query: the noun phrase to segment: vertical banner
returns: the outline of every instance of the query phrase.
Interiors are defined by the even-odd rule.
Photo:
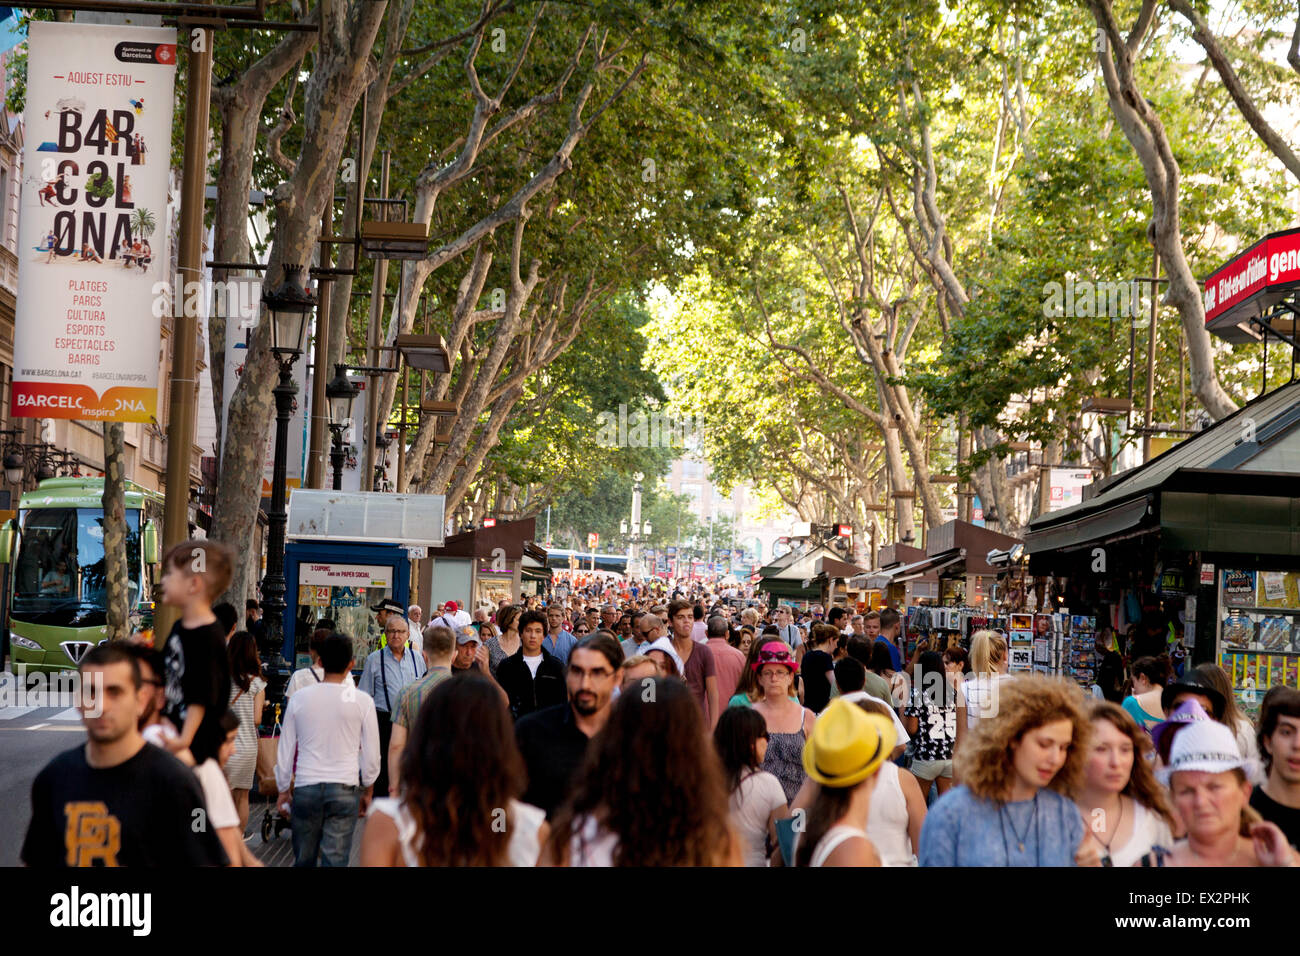
[[[177,37],[173,29],[35,22],[29,28],[24,174],[19,225],[19,291],[16,314],[15,355],[11,405],[14,416],[144,422],[156,419],[161,315],[167,299],[157,289],[166,289],[166,215]]]

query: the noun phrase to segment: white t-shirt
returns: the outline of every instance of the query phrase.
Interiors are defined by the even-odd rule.
[[[178,738],[179,734],[172,723],[165,719],[158,723],[152,724],[144,728],[142,735],[146,742],[166,750],[169,742]]]
[[[293,673],[286,687],[285,697],[286,701],[297,691],[304,687],[323,682],[325,672],[320,664],[302,668]],[[344,679],[344,686],[356,686],[351,672],[347,672]]]
[[[1001,673],[1002,674],[972,676],[965,679],[959,687],[966,709],[967,730],[973,729],[982,716],[994,716],[996,712],[996,684],[1011,677],[1011,674]]]
[[[203,791],[207,810],[207,825],[217,830],[233,827],[238,828],[240,824],[239,816],[234,804],[227,778],[216,760],[210,758],[194,769]]]
[[[523,659],[525,663],[529,668],[532,676],[535,679],[541,663],[543,659],[543,655],[539,654],[532,657],[523,654]]]
[[[545,812],[538,807],[511,799],[509,811],[510,833],[507,849],[508,865],[514,867],[533,867],[537,864],[541,849],[538,837],[540,828],[545,820]],[[380,813],[392,819],[398,831],[402,857],[407,867],[419,866],[419,856],[420,840],[417,834],[417,826],[404,802],[397,798],[390,797],[373,799],[369,810],[370,814]]]
[[[457,632],[462,628],[470,626],[472,622],[469,614],[462,610],[458,610],[452,614],[446,614],[434,619],[429,622],[430,626],[436,625],[448,627]]]
[[[595,867],[608,868],[614,866],[614,855],[618,847],[619,840],[617,835],[600,827],[592,816],[584,816],[574,822],[574,831],[570,844],[569,867]]]
[[[872,701],[884,705],[888,710],[898,736],[895,746],[901,745],[906,746],[911,739],[893,706],[888,702],[869,694],[865,691],[856,691],[841,695],[842,699],[852,703],[860,701]]]
[[[1156,813],[1149,810],[1134,800],[1132,805],[1136,808],[1133,831],[1129,839],[1123,846],[1111,846],[1111,856],[1114,867],[1130,867],[1135,864],[1155,846],[1171,850],[1174,840],[1169,824]]]
[[[757,771],[744,776],[730,796],[730,813],[731,819],[743,841],[745,867],[760,867],[770,865],[765,848],[768,821],[772,811],[787,806],[787,801],[781,783],[775,775],[765,771]]]
[[[882,865],[888,867],[917,866],[915,848],[911,847],[909,824],[910,820],[906,800],[899,781],[899,767],[887,760],[881,766],[871,797],[867,828],[867,833],[881,860]]]

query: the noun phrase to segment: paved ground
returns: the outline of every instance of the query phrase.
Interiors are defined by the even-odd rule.
[[[281,832],[273,833],[270,840],[264,844],[261,838],[261,830],[265,813],[269,812],[273,815],[277,815],[271,799],[258,803],[258,797],[254,795],[250,804],[250,817],[245,839],[254,855],[268,867],[291,867],[293,863],[293,855],[291,833],[286,825]],[[365,822],[359,818],[353,839],[350,862],[351,866],[358,866],[361,840]]]
[[[0,706],[0,867],[20,866],[21,845],[30,819],[30,791],[32,781],[49,760],[61,752],[83,743],[85,737],[75,708],[27,706]],[[261,801],[254,793],[246,839],[254,854],[268,866],[292,866],[293,860],[291,836],[287,827],[264,844],[260,836],[264,814],[275,811],[271,801]],[[359,820],[352,850],[352,865],[357,864],[363,823]]]
[[[50,759],[84,741],[84,735],[77,712],[70,708],[19,706],[0,707],[0,834],[0,866],[19,866],[22,842],[30,819],[30,792],[32,781]]]

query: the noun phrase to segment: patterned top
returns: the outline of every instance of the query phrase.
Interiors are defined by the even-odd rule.
[[[484,643],[489,655],[489,671],[494,678],[497,672],[498,666],[511,655],[505,651],[502,647],[498,636],[493,636]]]
[[[926,761],[941,761],[951,759],[955,742],[957,711],[955,703],[938,706],[919,688],[914,688],[911,698],[902,711],[903,717],[916,718],[918,722],[917,730],[912,737],[914,759]]]
[[[255,697],[266,688],[266,681],[259,677],[253,677],[248,691],[244,692],[232,681],[230,693],[230,709],[240,720],[236,738],[236,749],[225,768],[226,777],[232,789],[252,789],[258,746],[258,735],[254,717]]]
[[[435,667],[429,669],[425,676],[403,689],[392,716],[392,723],[410,730],[424,701],[435,687],[444,680],[451,676],[449,669],[445,667]]]
[[[806,739],[802,725],[799,731],[794,733],[781,733],[769,732],[768,745],[765,758],[760,769],[775,775],[780,782],[788,803],[794,800],[806,777],[802,757]]]

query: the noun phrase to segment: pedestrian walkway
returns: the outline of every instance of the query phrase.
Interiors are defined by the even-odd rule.
[[[80,715],[76,707],[47,707],[27,705],[11,705],[0,707],[0,730],[81,730]]]
[[[291,832],[286,825],[280,833],[273,833],[269,841],[263,842],[261,834],[265,812],[276,813],[272,799],[261,800],[254,794],[250,804],[249,824],[245,834],[245,840],[253,855],[267,867],[292,867],[294,862]],[[349,866],[359,866],[360,850],[365,820],[358,819],[353,839]]]

